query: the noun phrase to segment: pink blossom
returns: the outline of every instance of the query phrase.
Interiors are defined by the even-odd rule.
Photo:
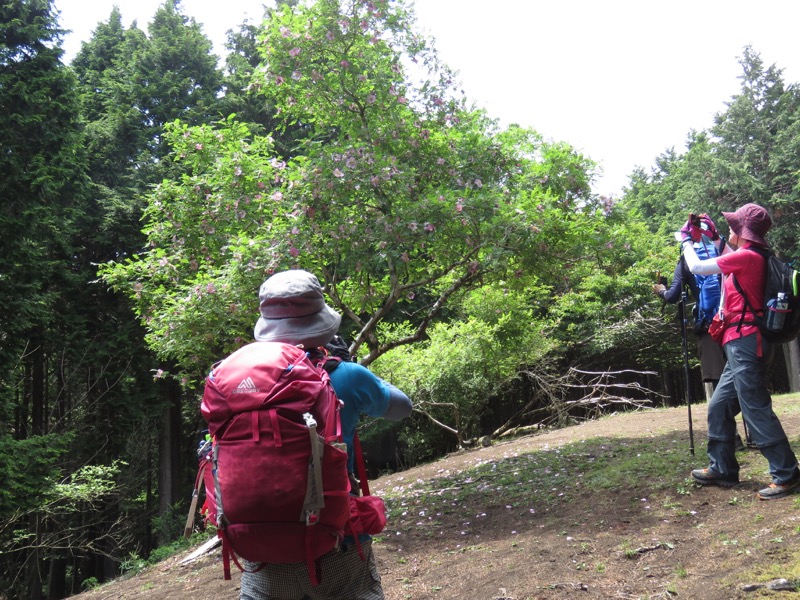
[[[288,37],[291,35],[291,31],[286,27],[285,26],[281,26],[279,30],[280,34],[281,32],[282,37]]]
[[[410,258],[407,252],[403,252],[400,257],[403,262],[408,263],[410,260]]]
[[[297,257],[300,253],[298,249],[294,247],[293,247],[289,249],[289,254],[293,257]]]
[[[278,202],[283,200],[283,196],[282,192],[278,191],[276,191],[271,195],[272,200]]]
[[[298,81],[302,78],[302,74],[301,71],[297,70],[296,70],[292,72],[292,76],[293,80]]]
[[[435,226],[432,224],[428,222],[426,222],[424,226],[425,231],[431,232],[435,231]]]
[[[260,189],[264,189],[266,186],[264,182],[260,181],[258,182],[257,183],[257,187]]]
[[[378,187],[378,186],[380,183],[380,178],[377,176],[372,176],[370,180],[370,181],[373,186],[374,187]]]
[[[195,149],[199,151],[203,149],[203,144],[198,143],[198,144],[195,145]]]
[[[369,104],[373,104],[376,100],[376,94],[374,93],[370,93],[369,95],[368,93],[367,99],[366,99]]]
[[[166,258],[161,258],[159,261],[159,265],[162,267],[166,267],[169,263],[168,259]]]
[[[479,179],[475,179],[474,182],[475,186],[479,188],[482,188],[482,181]]]
[[[206,287],[206,292],[210,294],[214,294],[217,291],[213,282],[209,282]]]
[[[347,68],[351,65],[350,64],[347,60],[342,60],[340,63],[341,67],[346,68]]]
[[[300,232],[299,228],[297,227],[293,227],[292,231],[291,229],[291,234],[294,235],[298,235]]]
[[[345,163],[346,166],[351,169],[355,169],[357,165],[356,159],[353,157],[348,157]]]
[[[441,166],[445,164],[445,159],[443,158],[438,158],[436,162],[437,162],[437,165]]]
[[[242,174],[242,168],[237,166],[234,172],[234,174],[237,176],[241,176]]]
[[[326,34],[326,38],[328,41],[332,41],[334,40],[334,36],[333,32],[329,31]]]
[[[278,75],[275,80],[277,85],[282,85],[285,81],[285,80],[282,76]]]
[[[333,174],[335,177],[340,178],[344,177],[344,174],[340,169],[336,168],[335,170],[334,168]]]
[[[289,54],[290,56],[294,57],[298,56],[301,52],[300,48],[297,47],[290,49]]]
[[[456,203],[456,212],[461,213],[463,209],[464,204],[462,198],[459,198]]]
[[[416,231],[418,228],[418,226],[416,222],[412,222],[408,224],[409,229],[412,231]]]

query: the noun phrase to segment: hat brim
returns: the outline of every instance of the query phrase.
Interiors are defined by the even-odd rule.
[[[338,330],[341,322],[341,315],[325,304],[322,310],[310,316],[276,319],[266,319],[260,316],[254,328],[254,337],[256,341],[267,342],[281,342],[296,345],[301,345],[306,348],[314,348],[323,346],[332,340]]]
[[[767,246],[768,244],[763,236],[750,229],[738,216],[735,212],[721,212],[728,223],[731,231],[740,237],[760,245]]]

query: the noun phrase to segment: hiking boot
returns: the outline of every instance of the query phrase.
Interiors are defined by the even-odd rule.
[[[710,485],[722,487],[731,487],[736,486],[739,482],[738,478],[727,478],[707,469],[696,469],[691,471],[691,475],[695,483],[702,485]]]
[[[737,432],[736,436],[735,445],[735,451],[738,452],[743,451],[747,449],[747,447],[744,443],[740,435]]]
[[[768,500],[781,498],[791,494],[798,490],[800,487],[800,476],[797,476],[795,479],[785,484],[779,484],[771,483],[765,488],[758,491],[758,497],[762,500]]]

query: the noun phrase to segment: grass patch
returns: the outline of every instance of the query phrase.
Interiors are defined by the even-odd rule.
[[[586,488],[596,491],[625,489],[630,490],[646,489],[648,494],[675,489],[676,480],[683,481],[694,463],[685,448],[674,440],[668,448],[663,446],[664,438],[636,440],[609,440],[604,438],[572,443],[556,448],[547,448],[487,462],[448,476],[417,482],[398,490],[386,490],[384,496],[391,518],[418,518],[419,524],[429,523],[435,525],[439,517],[461,510],[464,504],[482,504],[488,507],[541,509],[570,502],[572,494]],[[666,503],[670,509],[680,509],[680,503],[667,497]],[[690,492],[683,486],[677,493],[685,495]],[[640,501],[637,494],[632,494],[632,501]]]

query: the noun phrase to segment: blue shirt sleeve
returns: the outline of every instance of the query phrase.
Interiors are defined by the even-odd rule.
[[[361,414],[377,417],[383,416],[387,411],[389,404],[389,388],[376,376],[366,368],[356,363],[342,362],[337,367],[330,375],[332,385],[338,397],[343,403],[341,413],[342,437],[348,448],[351,470],[353,461],[352,446],[354,434]]]

